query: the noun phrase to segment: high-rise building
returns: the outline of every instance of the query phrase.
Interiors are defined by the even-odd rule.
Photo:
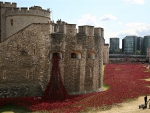
[[[134,54],[132,55],[136,54],[136,52],[138,49],[137,45],[138,47],[138,37],[136,36],[126,36],[123,40],[123,45],[122,43],[123,47],[123,52],[127,54]]]
[[[143,48],[143,37],[137,37],[137,49],[140,53],[141,54],[142,54]]]
[[[122,53],[124,53],[124,39],[122,39]]]
[[[119,53],[120,52],[119,45],[119,38],[110,38],[110,45],[109,52],[110,54]]]
[[[143,55],[145,55],[147,54],[147,49],[150,45],[150,35],[146,35],[148,36],[144,36],[143,43],[143,53],[142,51]]]

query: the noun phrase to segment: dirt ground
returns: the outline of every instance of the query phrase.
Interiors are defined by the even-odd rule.
[[[139,105],[144,104],[144,96],[142,96],[140,97],[136,100],[130,102],[126,102],[119,104],[117,105],[119,106],[115,106],[113,107],[109,110],[102,111],[92,112],[95,113],[150,113],[149,104],[149,102],[147,108],[143,110],[144,109],[139,109]],[[148,99],[150,99],[150,96],[148,96]]]
[[[121,103],[115,106],[108,110],[100,111],[95,112],[97,111],[94,111],[93,112],[91,111],[86,113],[150,113],[149,104],[149,102],[147,108],[143,110],[144,109],[139,109],[139,105],[144,104],[144,96],[140,96],[138,99],[128,102]],[[10,111],[6,112],[2,112],[5,113],[15,113]],[[150,99],[150,95],[149,94],[148,99]]]

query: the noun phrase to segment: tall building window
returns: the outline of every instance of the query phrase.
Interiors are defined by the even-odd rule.
[[[10,19],[10,23],[12,27],[13,25],[13,19]]]

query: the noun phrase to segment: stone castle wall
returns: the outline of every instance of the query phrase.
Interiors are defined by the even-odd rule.
[[[105,44],[104,46],[103,55],[103,62],[104,64],[109,63],[109,44]]]
[[[0,6],[3,7],[10,7],[8,8],[12,7],[15,8],[13,7],[17,7],[17,3],[11,2],[13,3],[9,2],[0,2]]]
[[[10,97],[23,96],[27,96],[42,95],[42,88],[46,86],[44,85],[47,84],[49,73],[49,61],[47,57],[48,55],[48,46],[50,45],[49,40],[50,27],[49,24],[31,24],[31,25],[12,36],[4,42],[0,43],[0,97]]]
[[[0,6],[1,11],[0,9],[1,14],[0,12],[1,20],[0,19],[1,27],[1,36],[0,34],[1,41],[3,41],[8,38],[12,35],[29,25],[33,23],[49,23],[50,21],[50,10],[45,10],[38,6],[34,6],[29,8],[29,9],[25,7],[18,8],[16,7],[17,5],[16,3],[12,3],[12,4],[8,2],[2,3],[4,2],[0,2],[1,8]]]
[[[60,20],[55,23],[51,22],[50,17],[50,10],[43,10],[40,6],[35,6],[28,9],[26,8],[17,9],[15,3],[11,4],[7,3],[0,3],[4,7],[1,7],[1,17],[3,17],[1,21],[1,25],[4,25],[1,34],[2,43],[0,43],[0,97],[30,96],[42,95],[47,85],[50,78],[51,69],[52,65],[51,61],[54,53],[58,53],[61,58],[60,63],[61,73],[64,85],[68,93],[71,94],[87,93],[88,92],[99,91],[103,84],[102,70],[103,60],[104,32],[102,28],[94,28],[94,26],[89,26],[87,25],[78,27],[79,33],[76,32],[76,24],[68,24]],[[12,8],[8,7],[11,6]]]
[[[60,63],[61,73],[64,85],[66,89],[69,94],[77,94],[98,91],[102,88],[103,81],[102,74],[102,70],[103,58],[102,54],[103,44],[103,36],[101,36],[95,32],[95,35],[91,35],[80,33],[76,34],[76,28],[75,24],[65,24],[66,29],[66,33],[60,32],[50,34],[50,24],[31,24],[25,28],[15,34],[0,44],[0,74],[1,76],[0,81],[0,85],[1,93],[0,97],[28,96],[38,95],[42,95],[47,85],[50,78],[52,63],[51,64],[53,53],[57,53],[61,56]],[[74,53],[78,56],[75,58],[71,58],[71,53]],[[99,28],[98,27],[98,31],[103,32],[103,29]],[[88,26],[87,29],[91,29],[91,26]],[[92,28],[93,32],[94,30],[93,26]]]
[[[32,15],[37,16],[45,17],[49,18],[50,16],[50,11],[49,10],[45,10],[38,6],[33,6],[35,7],[30,7],[29,9],[26,7],[16,8],[8,9],[6,12],[6,17],[9,16],[24,15],[28,15],[28,16]]]
[[[6,21],[5,17],[6,13],[5,13],[7,9],[12,8],[16,8],[17,6],[17,4],[16,3],[4,2],[6,3],[0,2],[0,42],[4,40],[5,40],[6,34]]]
[[[36,8],[37,7],[33,8],[35,7],[31,8],[28,10],[27,8],[23,8],[19,9],[19,8],[10,9],[6,11],[6,36],[7,38],[20,30],[29,25],[32,23],[48,23],[49,20],[50,22],[50,11]],[[11,23],[11,18],[13,22],[13,26]]]
[[[50,39],[51,44],[52,44],[50,48],[50,54],[57,53],[63,54],[59,56],[62,56],[60,61],[62,78],[63,78],[64,85],[67,91],[71,94],[75,94],[91,92],[96,91],[101,88],[103,83],[102,76],[101,77],[102,72],[100,72],[102,67],[102,61],[100,48],[101,50],[103,47],[103,43],[99,42],[103,40],[103,36],[102,38],[98,33],[97,36],[94,36],[94,27],[92,26],[86,26],[87,31],[90,28],[93,34],[86,33],[82,32],[81,34],[80,30],[78,34],[76,34],[76,28],[75,24],[67,24],[65,25],[66,31],[66,33],[61,32],[51,34]],[[71,58],[71,53],[76,53],[79,57],[75,58]],[[90,58],[89,58],[89,54],[92,54],[96,57]],[[80,26],[79,25],[79,29],[83,27],[84,28],[85,26]]]
[[[98,85],[99,87],[103,87],[103,80],[102,71],[103,61],[103,57],[104,43],[104,29],[99,27],[100,28],[96,28],[95,27],[94,32],[95,37],[99,38],[99,41],[97,41],[96,40],[95,45],[99,45],[99,51],[98,49],[99,53],[98,55],[100,56],[98,56],[99,62],[99,75],[101,76],[98,76]]]

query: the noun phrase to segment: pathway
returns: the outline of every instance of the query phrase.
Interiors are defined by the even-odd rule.
[[[140,97],[136,100],[129,102],[125,103],[125,102],[118,105],[118,107],[113,107],[109,110],[95,112],[92,113],[150,113],[149,105],[148,108],[143,110],[144,109],[139,109],[138,107],[139,105],[144,103],[144,96],[142,96]],[[148,100],[150,97],[150,96],[148,96]]]

